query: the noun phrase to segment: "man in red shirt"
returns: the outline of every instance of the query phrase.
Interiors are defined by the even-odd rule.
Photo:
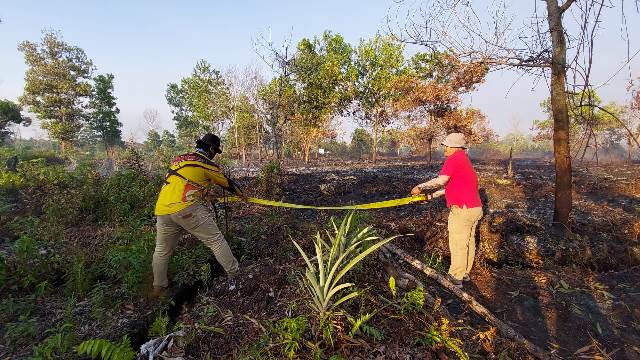
[[[414,187],[411,192],[414,195],[420,194],[425,190],[443,187],[447,205],[450,210],[448,221],[449,243],[451,255],[451,265],[448,272],[450,280],[458,287],[462,287],[462,280],[469,281],[469,273],[473,264],[475,253],[475,232],[477,225],[483,214],[478,188],[478,178],[465,151],[467,147],[464,133],[450,133],[442,143],[444,147],[444,154],[447,158],[438,177]],[[443,189],[434,193],[433,197],[442,195]]]

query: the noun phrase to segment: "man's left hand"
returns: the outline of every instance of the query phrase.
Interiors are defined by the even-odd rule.
[[[411,191],[411,195],[418,195],[422,193],[422,190],[417,186],[415,186]]]

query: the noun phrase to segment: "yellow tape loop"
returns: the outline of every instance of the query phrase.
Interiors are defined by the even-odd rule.
[[[427,195],[421,194],[402,198],[383,201],[370,203],[350,205],[340,206],[320,206],[302,205],[250,197],[246,199],[250,203],[267,206],[290,208],[308,209],[327,210],[353,210],[376,209],[400,206],[424,202],[424,201],[428,200]],[[239,197],[233,196],[223,198],[219,198],[219,202],[237,202],[242,201]]]

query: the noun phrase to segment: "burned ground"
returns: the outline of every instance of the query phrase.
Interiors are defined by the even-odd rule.
[[[485,211],[479,231],[479,249],[473,274],[465,289],[498,316],[535,344],[561,357],[609,353],[612,358],[632,359],[640,357],[640,287],[638,282],[640,245],[638,238],[640,197],[637,184],[640,174],[637,167],[610,166],[576,170],[572,235],[565,239],[555,236],[551,228],[553,195],[553,167],[544,163],[524,162],[516,165],[514,178],[504,178],[504,166],[492,162],[477,165]],[[239,290],[228,291],[224,279],[214,280],[182,314],[178,321],[218,328],[221,332],[197,330],[183,350],[190,356],[265,358],[275,343],[267,339],[270,326],[281,318],[305,313],[305,296],[298,280],[304,265],[290,239],[304,242],[308,248],[312,234],[329,223],[329,216],[341,214],[324,211],[257,208],[240,205],[233,208],[232,232],[246,265],[239,280]],[[412,186],[434,175],[437,170],[420,163],[345,170],[339,167],[288,172],[284,184],[282,201],[319,205],[345,204],[383,200],[404,196]],[[377,341],[367,338],[353,340],[343,339],[325,355],[338,354],[350,358],[429,358],[428,351],[414,342],[430,321],[421,314],[402,314],[382,298],[390,299],[388,276],[379,262],[372,258],[350,278],[365,293],[347,306],[349,313],[378,312],[370,323],[385,333],[384,339]],[[440,199],[427,204],[364,212],[361,220],[376,227],[381,235],[410,234],[393,242],[420,259],[448,258],[445,202]],[[421,278],[430,293],[442,300],[456,322],[456,336],[463,339],[466,352],[483,357],[504,355],[514,358],[527,358],[526,352],[499,336],[492,342],[483,341],[479,334],[492,328],[451,295],[426,278]],[[202,311],[215,307],[215,316],[206,317]]]
[[[485,215],[478,229],[479,246],[474,270],[464,290],[533,343],[562,358],[608,354],[615,359],[640,359],[640,212],[640,168],[636,166],[605,166],[574,169],[574,209],[570,236],[563,238],[552,232],[553,167],[545,162],[516,161],[513,178],[506,178],[503,164],[490,162],[477,164]],[[127,333],[136,346],[147,340],[149,325],[162,311],[170,316],[170,326],[184,329],[186,334],[172,350],[173,354],[190,358],[282,358],[282,339],[275,328],[280,319],[309,315],[306,293],[300,281],[305,264],[291,240],[295,240],[309,251],[313,235],[329,227],[331,216],[342,217],[344,212],[285,209],[233,204],[228,207],[229,241],[243,267],[232,288],[213,258],[209,259],[210,281],[176,288],[172,302],[164,303],[118,291],[106,295],[113,304],[108,312],[95,316],[91,298],[72,303],[54,295],[34,299],[36,330],[42,332],[70,316],[78,323],[75,336],[80,339],[102,337],[116,340]],[[350,325],[341,317],[334,345],[324,348],[323,357],[399,359],[443,357],[444,352],[437,353],[415,342],[446,314],[430,310],[402,311],[399,307],[407,291],[402,289],[394,300],[384,266],[374,254],[348,276],[362,293],[343,307],[351,315],[374,313],[368,323],[384,335],[380,338],[364,335],[346,337]],[[314,168],[291,168],[285,172],[278,200],[311,205],[332,205],[379,201],[405,196],[412,186],[435,175],[438,169],[421,163],[389,164],[374,166],[366,163],[344,164]],[[406,234],[393,243],[436,269],[446,269],[449,255],[446,230],[447,212],[442,198],[425,204],[360,212],[355,215],[359,224],[374,226],[380,236]],[[427,291],[447,309],[451,337],[460,339],[467,354],[482,358],[530,358],[522,348],[498,334],[482,319],[433,281],[398,263],[399,267],[424,283]],[[88,227],[68,226],[63,230],[75,245],[58,251],[69,251],[77,246],[89,249],[118,234],[116,225],[95,231]],[[0,347],[3,357],[23,358],[31,353],[28,344],[17,347]],[[296,357],[313,358],[312,334],[305,335]],[[247,176],[239,180],[252,196],[259,187],[254,176]],[[153,231],[151,219],[139,225],[142,232],[126,236],[152,236]],[[185,235],[175,256],[198,243],[195,239]],[[174,268],[169,278],[198,275],[180,273],[181,268]],[[225,229],[222,206],[218,212],[220,229]]]

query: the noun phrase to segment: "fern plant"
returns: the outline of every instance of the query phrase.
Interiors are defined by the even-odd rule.
[[[436,350],[444,348],[456,354],[459,360],[467,360],[470,358],[462,348],[463,342],[459,339],[451,337],[451,331],[457,329],[450,327],[448,319],[443,318],[437,323],[431,323],[426,332],[421,332],[421,337],[416,340],[417,345],[430,347],[431,349]]]
[[[111,360],[130,360],[134,359],[136,354],[132,348],[129,338],[125,335],[119,343],[115,343],[111,341],[103,339],[91,339],[83,342],[77,347],[76,351],[80,356],[84,355],[89,356],[94,359]]]
[[[304,259],[307,266],[304,281],[311,299],[310,307],[314,310],[324,337],[332,342],[330,335],[330,319],[336,314],[337,306],[359,295],[358,291],[349,289],[355,284],[341,281],[350,270],[367,256],[385,244],[399,236],[382,239],[373,235],[372,227],[367,227],[359,231],[352,231],[352,221],[354,213],[352,212],[344,218],[338,227],[332,219],[334,233],[326,232],[330,241],[325,241],[318,232],[314,241],[315,258],[311,259],[297,242],[292,241]],[[364,250],[362,244],[376,241]]]
[[[352,316],[347,316],[347,320],[351,323],[352,327],[348,334],[349,337],[352,338],[357,334],[362,334],[367,336],[375,341],[381,341],[384,337],[384,333],[380,330],[368,324],[368,322],[376,313],[365,313],[367,314],[362,314],[356,318],[350,317]]]
[[[154,321],[149,329],[148,334],[149,338],[166,336],[168,332],[169,316],[164,312],[159,312],[156,316]]]

